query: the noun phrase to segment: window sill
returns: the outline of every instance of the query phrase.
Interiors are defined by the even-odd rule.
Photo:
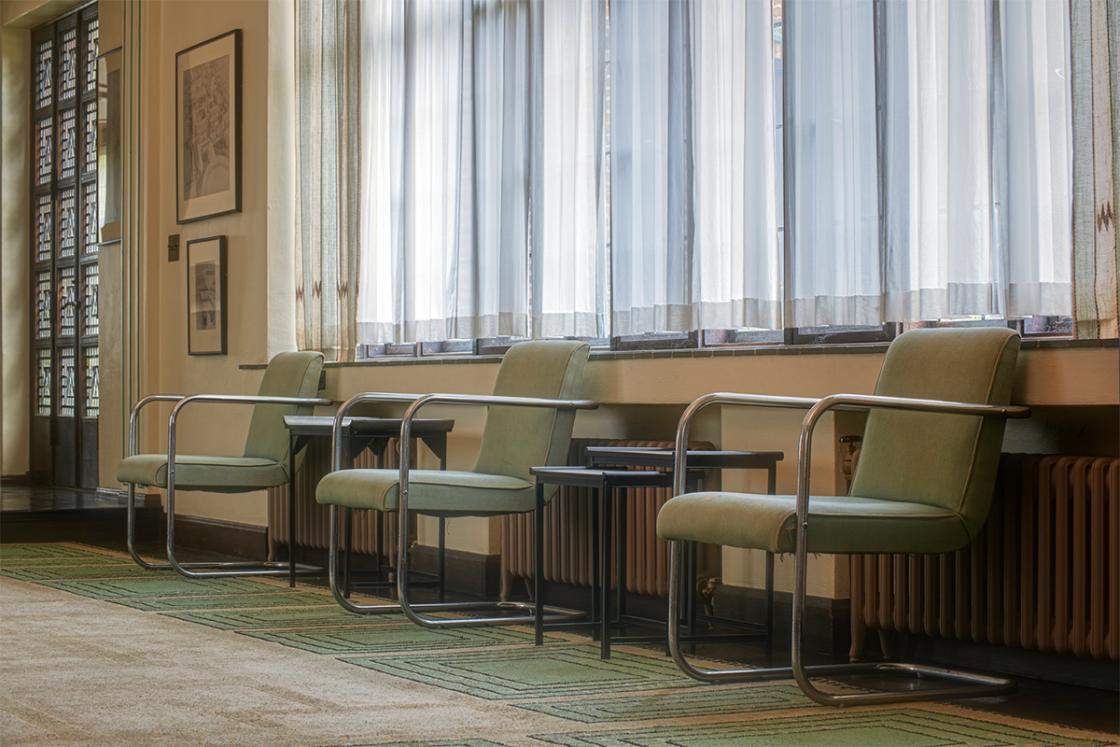
[[[592,361],[735,357],[764,356],[882,354],[890,346],[887,342],[842,344],[782,345],[775,344],[744,346],[708,347],[696,349],[675,349],[627,351],[593,350],[590,357]],[[502,355],[449,354],[417,357],[411,356],[390,356],[338,363],[327,363],[326,368],[341,368],[455,364],[494,364],[501,361]],[[1022,350],[1040,350],[1078,348],[1120,348],[1120,339],[1075,339],[1067,338],[1047,339],[1035,338],[1022,341]],[[263,370],[267,363],[241,364],[240,370]]]

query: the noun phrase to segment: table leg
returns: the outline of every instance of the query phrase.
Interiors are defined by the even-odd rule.
[[[441,602],[445,600],[445,578],[446,556],[446,542],[445,538],[446,518],[441,515],[438,519],[438,546],[437,563],[438,585],[438,597]]]
[[[599,520],[600,596],[600,655],[602,660],[610,660],[610,624],[611,620],[610,601],[610,574],[611,565],[610,561],[611,511],[612,492],[607,489],[605,484],[601,483],[599,489]]]
[[[535,645],[539,646],[543,645],[544,578],[544,483],[538,480],[536,487],[536,500],[534,518],[534,555],[533,578],[534,623]]]
[[[599,536],[600,526],[600,509],[601,497],[598,490],[590,489],[590,520],[591,574],[591,621],[598,621],[600,612],[600,594],[599,590],[601,573],[600,572]],[[597,640],[599,636],[599,628],[593,625],[591,629],[593,640]]]
[[[614,493],[613,501],[616,509],[615,532],[616,574],[616,598],[615,602],[618,624],[621,629],[626,611],[626,599],[627,593],[626,574],[627,570],[626,553],[627,547],[626,538],[627,512],[628,504],[626,491],[620,490]]]
[[[288,473],[287,510],[288,514],[287,541],[287,556],[289,572],[289,587],[295,589],[296,583],[295,531],[296,508],[295,451],[295,437],[290,434],[288,447]]]

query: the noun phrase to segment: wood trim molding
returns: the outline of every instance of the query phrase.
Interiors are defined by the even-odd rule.
[[[176,545],[180,547],[212,552],[237,558],[261,561],[267,559],[267,527],[216,519],[185,516],[176,516],[175,523]],[[166,540],[166,514],[162,514],[160,523],[159,541],[162,545]]]

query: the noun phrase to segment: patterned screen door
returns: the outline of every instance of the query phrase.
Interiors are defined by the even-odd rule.
[[[33,381],[31,467],[35,480],[62,486],[97,487],[97,422],[99,403],[97,153],[97,82],[98,18],[96,5],[88,6],[34,32],[32,39],[32,213],[32,303]]]

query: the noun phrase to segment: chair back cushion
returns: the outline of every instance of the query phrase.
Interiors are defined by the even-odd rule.
[[[575,411],[540,408],[495,406],[489,408],[475,471],[491,474],[506,475],[532,481],[529,469],[535,466],[563,464],[567,457],[575,415]],[[494,390],[495,395],[568,399],[583,398],[583,379],[590,346],[584,342],[564,340],[542,340],[514,344],[506,353],[501,364]]]
[[[265,396],[311,397],[317,396],[323,364],[323,355],[318,352],[305,351],[280,353],[269,362],[257,394]],[[283,421],[286,415],[311,414],[312,408],[281,405],[255,405],[243,456],[268,458],[287,466],[288,450],[288,433]]]
[[[857,470],[850,490],[853,496],[897,500],[938,506],[957,512],[970,536],[975,539],[989,511],[1004,431],[1005,419],[878,409],[869,414]],[[885,395],[999,405],[1009,404],[1020,338],[1008,328],[918,329],[903,334],[890,345],[881,371],[875,393]]]

